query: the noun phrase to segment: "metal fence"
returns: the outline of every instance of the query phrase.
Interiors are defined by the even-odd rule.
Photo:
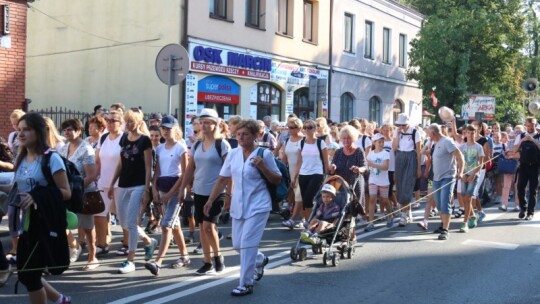
[[[59,131],[61,131],[60,128],[63,121],[70,119],[76,118],[80,120],[84,124],[91,115],[91,113],[79,111],[75,111],[62,107],[50,107],[50,108],[31,110],[28,112],[35,112],[52,119],[56,126]]]
[[[29,112],[35,112],[47,117],[51,118],[55,124],[55,125],[60,132],[61,123],[68,119],[76,118],[80,120],[84,124],[88,120],[92,113],[79,111],[70,110],[64,107],[51,107],[49,108],[39,109],[33,110],[29,110]],[[156,113],[154,112],[150,113],[144,113],[144,120],[148,122],[148,118],[152,115]],[[178,109],[175,109],[175,113],[173,115],[178,118]]]

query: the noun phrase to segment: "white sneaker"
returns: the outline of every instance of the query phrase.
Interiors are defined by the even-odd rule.
[[[133,262],[127,260],[122,263],[120,268],[118,270],[119,273],[124,274],[135,271],[135,266]]]
[[[400,227],[404,227],[406,226],[408,222],[407,218],[402,216],[399,221],[399,225]]]
[[[74,248],[69,247],[70,258],[70,262],[72,263],[77,261],[80,256],[82,252],[82,247],[79,245],[77,249],[72,249]]]

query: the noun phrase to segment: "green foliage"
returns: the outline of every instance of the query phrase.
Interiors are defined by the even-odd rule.
[[[411,41],[410,66],[407,72],[407,78],[418,81],[425,97],[430,95],[432,87],[436,87],[435,93],[439,100],[439,106],[448,106],[458,111],[467,100],[469,94],[478,94],[495,95],[498,101],[504,100],[521,101],[524,96],[521,88],[524,61],[521,51],[526,40],[526,34],[524,28],[525,18],[521,12],[523,7],[520,0],[407,0],[406,2],[419,10],[425,17],[425,23],[416,38]],[[430,98],[426,98],[423,106],[433,112]],[[497,103],[497,111],[502,108]]]
[[[523,123],[525,117],[524,110],[522,105],[516,102],[504,101],[497,101],[497,111],[495,116],[497,121],[504,123],[509,123],[513,125],[519,124]]]

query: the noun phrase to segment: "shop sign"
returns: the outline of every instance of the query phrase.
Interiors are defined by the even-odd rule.
[[[268,58],[239,53],[210,47],[205,47],[200,45],[190,44],[190,55],[192,56],[191,69],[194,71],[198,71],[228,75],[266,80],[270,80],[270,73],[272,69],[272,60]]]
[[[240,88],[238,84],[231,80],[225,77],[219,76],[210,76],[203,79],[198,82],[198,93],[197,98],[199,102],[209,102],[218,103],[235,104],[239,104],[240,100]]]

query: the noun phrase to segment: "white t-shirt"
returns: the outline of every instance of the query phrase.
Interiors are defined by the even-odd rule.
[[[382,170],[370,167],[369,183],[374,184],[380,186],[388,186],[389,184],[388,170]],[[383,150],[377,153],[373,150],[367,155],[367,160],[371,162],[379,165],[383,165],[384,160],[390,160],[390,155],[387,151]]]
[[[360,135],[355,143],[357,147],[361,148],[363,152],[364,151],[365,152],[364,146],[367,147],[365,148],[372,147],[373,144],[371,138],[368,136],[367,135]],[[363,141],[364,136],[365,136],[365,141],[364,139]],[[364,145],[362,143],[364,141]]]
[[[112,180],[116,168],[120,159],[121,148],[119,144],[122,134],[120,134],[113,140],[110,139],[110,135],[106,137],[103,143],[99,142],[97,148],[100,161],[100,176],[98,180],[98,188],[101,189],[108,188]],[[118,179],[115,184],[116,188],[118,185]]]
[[[302,165],[300,169],[300,175],[305,175],[324,174],[323,164],[321,159],[321,155],[317,146],[317,142],[313,143],[314,144],[309,144],[305,142],[301,153],[302,157]],[[326,149],[326,145],[325,141],[321,140],[321,151]]]
[[[156,154],[159,160],[160,176],[168,176],[170,177],[179,176],[183,173],[181,172],[180,159],[186,152],[187,148],[184,143],[176,142],[176,144],[170,148],[167,148],[165,143],[158,146],[156,150]]]
[[[421,134],[418,132],[416,132],[414,142],[413,141],[413,132],[414,128],[413,127],[409,127],[406,132],[402,132],[400,136],[399,135],[398,151],[402,151],[405,152],[414,151],[415,149],[415,144],[420,142],[421,140]],[[393,138],[398,138],[398,130],[397,127],[394,133]]]
[[[302,139],[297,140],[299,141],[294,142],[289,138],[285,146],[285,153],[287,157],[288,163],[289,173],[291,177],[292,177],[296,169],[296,168],[298,161],[298,151],[300,151],[300,144]]]

